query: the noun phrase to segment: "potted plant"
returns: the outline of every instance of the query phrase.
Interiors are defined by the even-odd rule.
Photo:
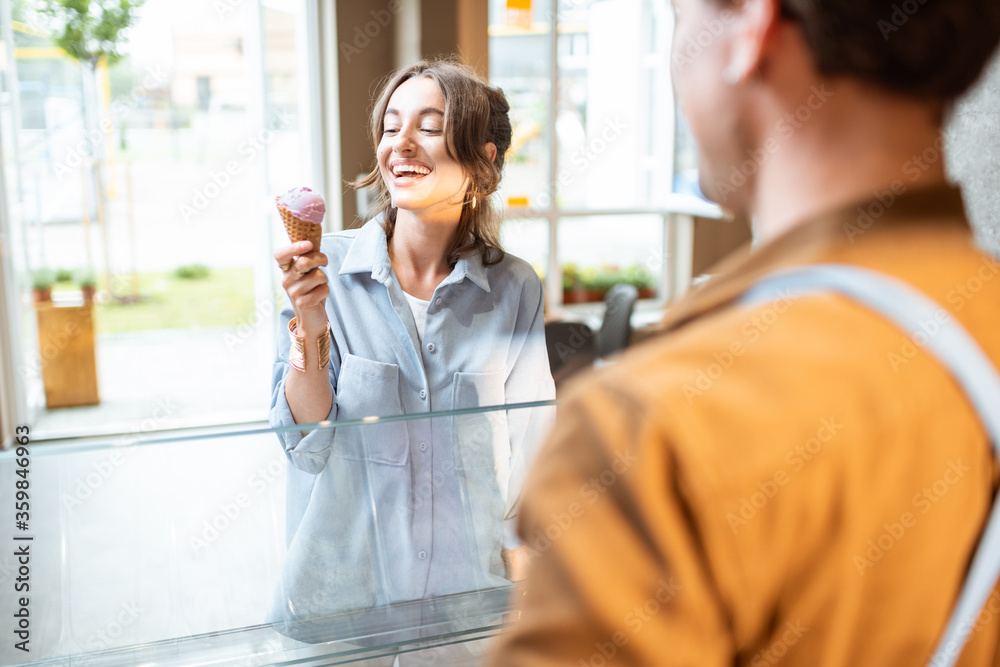
[[[599,302],[603,299],[604,293],[602,286],[603,277],[602,274],[603,269],[599,269],[595,267],[584,267],[579,274],[579,280],[582,290],[582,297],[581,302],[587,303],[594,302]]]
[[[96,290],[96,277],[93,271],[88,268],[79,272],[76,276],[76,281],[81,290],[83,297],[85,303],[92,303]]]
[[[54,282],[54,275],[51,270],[43,268],[35,270],[31,273],[31,277],[33,300],[36,303],[51,301],[51,293]]]
[[[643,299],[654,298],[656,294],[654,277],[648,269],[638,264],[635,264],[625,269],[622,273],[622,282],[629,284],[637,288],[638,292],[638,298]]]
[[[580,303],[585,301],[585,297],[579,275],[579,271],[575,263],[564,263],[562,269],[563,304],[567,304]]]

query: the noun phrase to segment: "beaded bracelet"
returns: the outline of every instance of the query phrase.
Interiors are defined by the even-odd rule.
[[[293,369],[305,372],[304,349],[304,337],[297,335],[297,318],[293,317],[289,323],[288,328],[290,341],[289,362]],[[331,344],[330,325],[327,321],[325,333],[317,339],[318,365],[319,370],[325,370],[330,362],[330,352]]]

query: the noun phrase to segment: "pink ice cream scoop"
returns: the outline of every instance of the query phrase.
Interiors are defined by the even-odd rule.
[[[291,189],[278,198],[277,205],[288,209],[292,215],[300,220],[317,224],[322,223],[326,210],[325,202],[322,196],[307,187],[297,187]]]
[[[290,190],[283,195],[276,198],[277,207],[289,237],[293,243],[307,240],[312,243],[312,251],[319,251],[322,238],[322,222],[326,209],[322,196],[306,187],[298,187]]]

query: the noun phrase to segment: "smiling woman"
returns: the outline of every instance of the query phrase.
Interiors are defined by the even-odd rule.
[[[356,187],[379,186],[379,196],[376,206],[386,220],[387,238],[392,239],[400,212],[405,218],[411,211],[435,218],[457,218],[459,225],[446,259],[450,265],[465,251],[476,249],[487,266],[502,261],[504,254],[499,241],[500,213],[486,201],[497,189],[512,136],[508,103],[502,92],[485,84],[471,70],[451,62],[420,63],[398,72],[387,82],[373,110],[371,131],[377,154],[377,165]],[[418,183],[422,186],[409,191],[404,188]]]
[[[380,188],[379,213],[361,228],[325,235],[318,250],[308,242],[294,243],[275,252],[289,298],[280,317],[290,336],[283,336],[273,368],[271,426],[445,411],[554,399],[555,394],[544,342],[542,283],[530,265],[500,249],[499,218],[491,197],[499,183],[511,132],[504,96],[461,65],[424,62],[393,75],[378,98],[371,122],[376,165],[356,186]],[[291,464],[288,483],[288,557],[271,616],[293,637],[301,622],[319,615],[498,586],[518,577],[525,551],[513,530],[524,474],[553,414],[551,406],[527,411],[497,411],[414,421],[378,420],[362,434],[349,428],[281,432],[278,436]],[[291,336],[303,338],[305,357],[302,370],[288,364]],[[317,364],[317,343],[330,346],[330,364]]]

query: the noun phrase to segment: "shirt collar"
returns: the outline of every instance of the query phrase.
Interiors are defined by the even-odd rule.
[[[459,283],[465,278],[467,278],[487,293],[491,291],[485,266],[483,264],[481,254],[477,251],[472,251],[464,254],[462,258],[458,260],[450,276],[443,281],[442,284]]]
[[[379,214],[360,228],[352,241],[339,271],[340,275],[371,272],[371,278],[383,284],[392,273],[384,227],[382,225],[383,215]],[[466,278],[486,292],[491,292],[486,270],[480,252],[467,252],[456,264],[451,273],[441,284],[459,283]]]
[[[381,214],[369,221],[358,230],[348,249],[341,267],[338,273],[342,275],[368,272],[375,281],[382,282],[391,272],[391,264],[389,260],[384,228],[382,226],[382,218]]]
[[[900,238],[918,232],[971,234],[959,188],[943,184],[913,190],[898,196],[889,205],[877,198],[861,201],[813,217],[750,252],[749,244],[734,253],[711,269],[712,278],[686,295],[668,310],[658,329],[670,331],[735,300],[763,277],[781,268],[825,261],[877,262],[890,246],[899,246]]]

